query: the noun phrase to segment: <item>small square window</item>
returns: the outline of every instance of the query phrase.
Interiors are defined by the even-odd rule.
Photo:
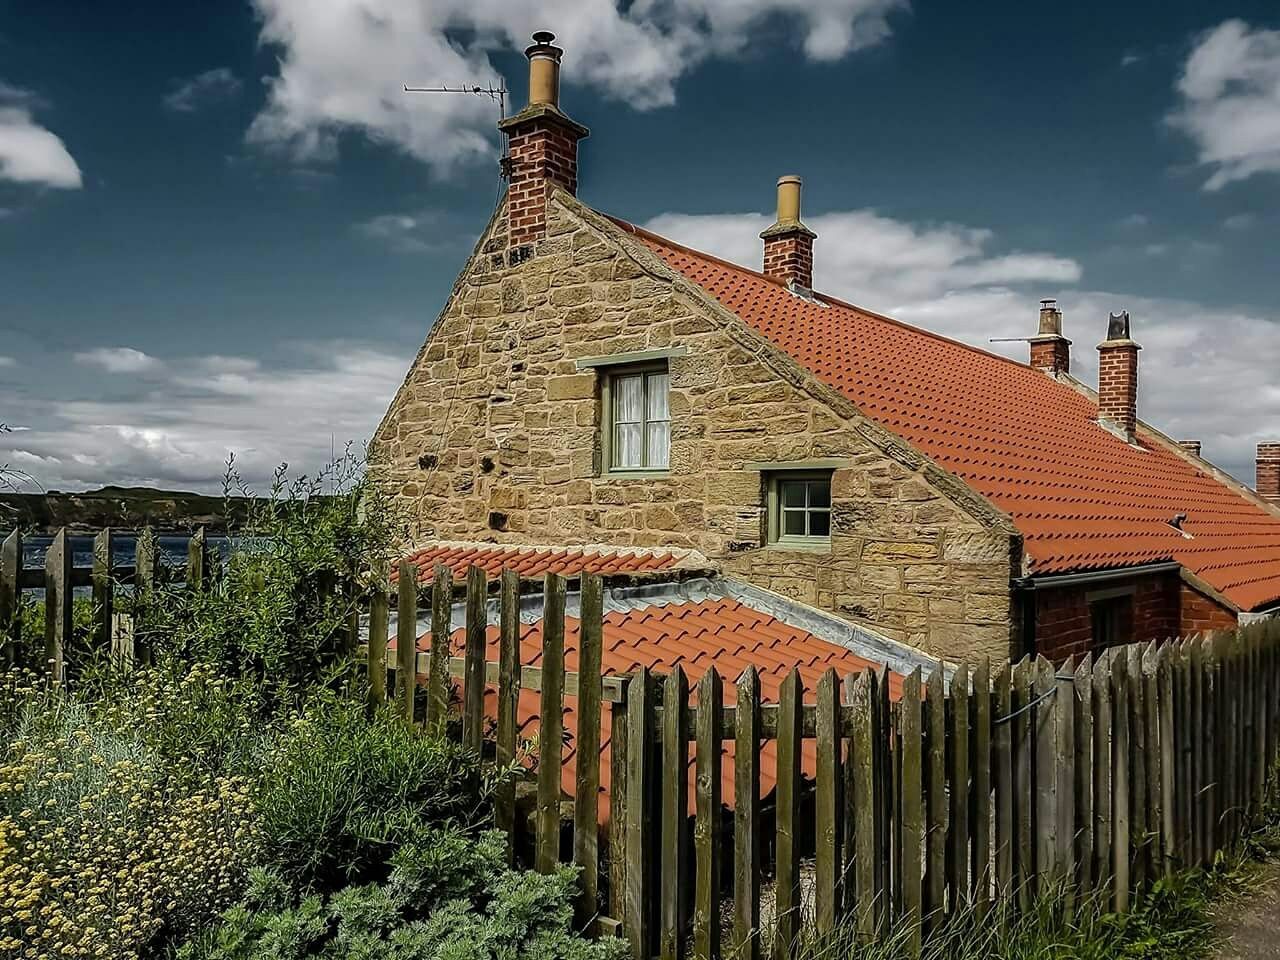
[[[604,442],[607,470],[614,472],[645,471],[665,471],[669,468],[670,420],[669,396],[670,378],[667,366],[665,362],[659,365],[621,368],[608,374],[603,383],[603,404],[606,420]]]
[[[813,547],[829,546],[831,527],[831,472],[816,473],[780,472],[769,477],[769,541],[780,546]]]

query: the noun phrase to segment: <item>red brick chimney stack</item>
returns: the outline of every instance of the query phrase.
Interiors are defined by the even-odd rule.
[[[1030,365],[1034,368],[1050,374],[1067,373],[1070,368],[1070,351],[1071,341],[1062,335],[1062,313],[1053,299],[1041,300],[1038,334],[1030,339]]]
[[[1258,443],[1256,465],[1256,491],[1260,497],[1280,506],[1280,442]]]
[[[800,210],[802,181],[799,176],[787,175],[777,181],[777,218],[774,224],[761,233],[764,244],[763,271],[765,275],[811,290],[813,262],[813,241],[817,236],[800,221]]]
[[[533,44],[524,51],[530,63],[529,103],[522,111],[500,123],[499,127],[509,138],[510,180],[507,197],[509,233],[509,245],[515,248],[545,237],[547,197],[555,185],[576,194],[578,169],[577,142],[589,135],[588,129],[567,117],[559,108],[559,74],[563,50],[553,45],[554,34],[542,30],[533,35]]]
[[[1130,441],[1134,438],[1137,422],[1138,353],[1141,348],[1130,336],[1130,319],[1128,311],[1109,315],[1108,338],[1099,345],[1099,421]]]

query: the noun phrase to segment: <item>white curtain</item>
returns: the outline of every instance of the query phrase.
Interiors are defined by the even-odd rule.
[[[648,466],[652,468],[667,468],[669,464],[670,419],[668,402],[669,374],[665,373],[650,374],[647,379],[647,441]]]
[[[613,463],[615,467],[637,468],[642,466],[641,432],[644,406],[644,381],[641,375],[616,377],[613,383],[614,395],[614,436]]]

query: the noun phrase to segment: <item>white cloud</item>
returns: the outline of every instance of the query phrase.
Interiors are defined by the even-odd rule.
[[[1257,28],[1234,18],[1199,36],[1176,85],[1182,101],[1167,121],[1187,134],[1197,145],[1200,163],[1213,170],[1204,187],[1211,191],[1259,173],[1280,172],[1280,31]]]
[[[31,94],[0,82],[0,180],[65,189],[76,189],[82,186],[81,170],[60,137],[34,121],[31,110],[38,102]]]
[[[193,112],[201,108],[236,96],[241,90],[242,83],[229,68],[223,67],[208,70],[193,77],[177,86],[163,101],[167,108],[176,112]]]
[[[228,453],[234,452],[243,477],[262,491],[275,465],[288,461],[295,472],[314,472],[328,461],[332,444],[340,452],[346,440],[360,442],[370,437],[398,385],[411,358],[344,341],[298,345],[295,355],[301,363],[288,367],[271,366],[250,358],[222,356],[193,357],[173,362],[145,389],[127,397],[86,401],[42,400],[24,418],[49,412],[53,415],[24,433],[0,436],[0,460],[28,472],[47,488],[74,489],[115,482],[217,490]]]
[[[438,223],[438,218],[429,213],[408,214],[402,213],[390,213],[379,215],[353,225],[353,231],[362,237],[384,244],[394,251],[401,253],[422,253],[432,249],[432,245],[424,231],[431,226]]]
[[[335,0],[321,5],[304,0],[252,0],[260,23],[260,41],[279,55],[279,74],[267,79],[268,102],[249,130],[250,142],[287,146],[303,159],[332,155],[339,133],[354,132],[395,147],[441,171],[493,151],[495,108],[488,100],[460,95],[405,94],[402,84],[486,83],[497,76],[489,54],[523,49],[534,29],[554,29],[565,49],[564,81],[582,84],[641,109],[670,105],[680,77],[708,58],[744,55],[749,41],[767,35],[771,44],[782,26],[791,27],[809,59],[832,60],[884,40],[889,34],[889,14],[908,8],[907,0],[633,0],[550,0],[536,5],[500,0]]]
[[[160,361],[144,352],[128,347],[101,347],[74,354],[74,358],[76,362],[86,365],[99,367],[108,372],[117,374],[138,373],[154,370],[161,366]]]
[[[821,291],[898,319],[1025,362],[1028,346],[1019,342],[992,343],[992,339],[1025,337],[1035,333],[1039,297],[1056,294],[1065,313],[1065,333],[1074,340],[1072,370],[1087,383],[1097,383],[1096,344],[1104,338],[1109,311],[1130,310],[1136,339],[1143,344],[1140,413],[1146,420],[1176,437],[1203,440],[1207,457],[1252,484],[1255,443],[1280,437],[1280,389],[1275,386],[1274,370],[1280,369],[1280,314],[1213,307],[1189,301],[1150,298],[1123,291],[1071,290],[1082,273],[1075,261],[1045,253],[992,255],[987,252],[997,241],[990,231],[955,225],[913,225],[862,210],[805,219],[819,235],[815,243],[815,284]],[[758,269],[761,257],[759,233],[772,219],[758,214],[692,216],[667,213],[645,224],[648,228],[694,247]]]
[[[1250,213],[1240,213],[1226,217],[1222,223],[1223,228],[1233,231],[1244,231],[1253,227],[1257,221],[1257,215]]]
[[[0,368],[7,367],[12,367],[16,365],[16,359],[10,356],[0,355]]]

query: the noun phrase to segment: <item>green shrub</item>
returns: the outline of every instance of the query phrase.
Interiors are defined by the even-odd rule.
[[[424,736],[387,710],[368,717],[362,704],[336,694],[317,695],[266,757],[257,789],[257,806],[264,839],[266,861],[292,882],[327,892],[351,881],[385,880],[389,855],[427,826],[484,815],[488,809],[476,791],[475,763],[453,743]]]
[[[328,897],[301,894],[278,875],[256,871],[246,901],[224,913],[222,926],[187,945],[179,954],[180,960],[414,960],[620,960],[628,954],[620,940],[588,941],[572,932],[573,900],[576,893],[576,871],[567,867],[547,876],[510,870],[506,865],[505,838],[494,832],[472,839],[454,831],[434,829],[421,834],[394,854],[386,883],[349,886]]]
[[[348,453],[314,477],[287,478],[285,465],[277,471],[269,494],[240,509],[246,519],[234,524],[228,507],[228,526],[236,545],[224,569],[201,591],[162,584],[149,594],[136,598],[140,638],[160,655],[212,664],[225,676],[252,677],[274,688],[281,703],[304,694],[311,683],[329,680],[351,651],[344,630],[359,601],[345,586],[368,582],[373,565],[393,555],[398,530],[393,509],[378,487],[363,476],[363,463]],[[230,465],[226,485],[249,497],[253,493],[241,483]]]

